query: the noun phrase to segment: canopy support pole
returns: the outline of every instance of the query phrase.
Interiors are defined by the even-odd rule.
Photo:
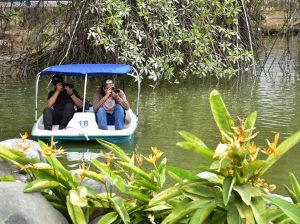
[[[40,75],[40,74],[39,72],[36,79],[36,83],[35,96],[35,121],[37,121],[37,114],[38,100],[38,87]]]
[[[82,110],[84,114],[85,111],[86,97],[87,82],[87,72],[85,75],[84,90],[83,105],[83,109]]]

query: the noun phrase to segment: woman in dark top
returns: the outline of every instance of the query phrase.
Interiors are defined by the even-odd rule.
[[[48,106],[44,110],[43,114],[44,128],[46,130],[52,130],[52,125],[59,125],[59,130],[64,129],[72,118],[74,114],[74,104],[79,108],[83,108],[83,103],[77,91],[73,89],[71,85],[64,83],[63,77],[59,75],[54,75],[52,78],[52,83],[55,87],[54,90],[49,92],[48,97]]]

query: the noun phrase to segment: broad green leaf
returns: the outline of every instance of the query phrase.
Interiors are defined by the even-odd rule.
[[[272,222],[277,219],[281,217],[282,216],[288,217],[282,212],[282,210],[281,209],[274,205],[271,205],[266,211],[266,215],[267,221],[268,223],[272,221]]]
[[[278,147],[278,152],[275,157],[273,156],[269,156],[266,161],[267,161],[268,164],[267,165],[261,172],[261,176],[263,174],[276,162],[287,152],[300,141],[300,131],[297,132],[288,138],[283,141]]]
[[[97,139],[97,143],[98,142],[105,147],[110,150],[123,161],[125,162],[129,162],[130,160],[130,159],[121,148],[116,145],[101,139]]]
[[[163,220],[161,224],[165,224],[180,223],[177,221],[179,221],[187,215],[192,213],[196,210],[204,207],[211,203],[211,199],[206,199],[208,200],[201,200],[191,201],[190,203],[186,204],[183,206],[176,207],[176,209],[175,209]]]
[[[72,188],[76,187],[78,185],[76,181],[71,172],[64,167],[61,163],[55,156],[55,155],[48,156],[44,154],[45,157],[47,161],[54,169],[62,174],[62,175],[67,181],[69,187]],[[40,139],[38,142],[40,146],[41,150],[42,149],[46,147],[48,146],[43,142]]]
[[[241,218],[246,219],[246,223],[249,224],[255,224],[255,221],[251,207],[246,205],[247,204],[241,203],[237,203],[235,204]]]
[[[296,178],[293,173],[289,173],[289,176],[292,187],[296,197],[298,201],[299,203],[300,201],[300,187],[298,182]]]
[[[268,200],[272,202],[273,204],[277,206],[292,220],[296,223],[300,223],[300,208],[298,208],[294,205],[282,199],[275,196],[265,195],[263,197]]]
[[[151,182],[145,179],[139,178],[141,177],[137,177],[132,181],[137,185],[142,186],[149,189],[158,192],[156,191],[160,191],[160,187],[156,185],[157,184],[152,181]]]
[[[187,149],[195,152],[200,154],[205,158],[210,161],[214,160],[213,159],[213,155],[214,151],[210,149],[198,138],[194,135],[186,131],[180,131],[179,134],[187,141],[185,142],[181,142],[177,143],[177,146],[179,146],[185,149]]]
[[[98,222],[97,224],[109,224],[114,223],[114,222],[118,217],[118,213],[116,212],[112,212],[105,214]]]
[[[250,129],[254,128],[254,127],[256,120],[257,116],[257,112],[255,111],[251,113],[250,114],[246,119],[244,125],[244,129]]]
[[[240,216],[238,211],[236,207],[233,203],[230,203],[228,206],[227,219],[227,223],[230,224],[243,224],[242,218]]]
[[[284,184],[285,185],[283,185],[289,195],[295,205],[296,204],[299,202],[297,197],[295,193],[295,192],[292,191],[288,186]]]
[[[204,222],[216,207],[216,205],[214,201],[210,201],[212,202],[209,202],[205,205],[197,210],[191,218],[189,224],[195,224],[204,223]]]
[[[252,210],[253,214],[257,224],[265,224],[266,222],[265,214],[264,211],[266,210],[261,209],[261,202],[260,204],[257,200],[257,202],[250,202],[250,206]]]
[[[157,211],[168,210],[172,208],[169,204],[165,203],[166,204],[160,204],[150,207],[146,209],[143,210],[145,211],[153,211],[153,212]]]
[[[82,188],[75,189],[71,189],[69,192],[70,197],[70,201],[73,205],[81,207],[84,207],[88,205],[87,202],[87,197],[86,199],[87,191],[85,187],[80,187]],[[83,190],[84,188],[86,192],[85,196],[82,196],[81,194],[81,190]]]
[[[197,153],[201,155],[206,159],[209,161],[213,161],[213,151],[209,149],[192,142],[178,142],[176,145],[184,149],[186,149]]]
[[[159,166],[158,167],[157,171],[158,171],[160,187],[164,187],[163,186],[166,180],[166,167],[167,159],[165,156],[164,160],[163,158]]]
[[[168,188],[165,190],[154,196],[149,203],[149,206],[154,205],[160,203],[158,202],[166,201],[181,194],[181,187],[182,186],[179,185],[175,186]]]
[[[94,159],[91,161],[93,165],[94,165],[110,180],[111,184],[116,186],[120,191],[124,192],[125,190],[124,182],[122,178],[112,172],[112,170],[102,164],[101,163],[101,162],[95,159]]]
[[[126,208],[125,208],[123,199],[119,197],[114,197],[116,198],[110,198],[111,201],[116,211],[119,215],[125,224],[129,224],[130,222],[129,214],[127,212]]]
[[[73,223],[74,224],[86,224],[87,222],[85,218],[85,216],[81,208],[81,207],[73,205],[70,201],[70,198],[71,197],[67,196],[67,206],[68,212]]]
[[[185,192],[207,198],[216,198],[218,195],[218,189],[207,185],[207,183],[203,182],[196,182],[194,183],[189,183],[185,185],[181,188],[183,192]]]
[[[8,176],[0,176],[0,182],[3,181],[9,181],[13,182],[17,180],[11,175],[6,175]]]
[[[125,191],[124,193],[127,195],[131,196],[135,198],[140,201],[145,202],[149,202],[150,200],[150,199],[147,195],[137,191]]]
[[[230,176],[226,176],[228,177],[225,177],[223,185],[223,201],[225,205],[226,206],[228,202],[231,195],[231,193],[234,183],[235,185],[235,179],[236,181],[235,177]]]
[[[24,192],[28,192],[39,191],[45,189],[51,189],[60,186],[60,183],[56,181],[54,181],[44,180],[38,179],[31,182],[27,182],[24,189]]]
[[[83,173],[83,175],[90,178],[103,184],[107,184],[106,183],[104,176],[98,173],[92,171],[86,170],[84,170]]]
[[[264,160],[255,160],[253,161],[252,161],[248,163],[243,166],[243,172],[248,174],[249,176],[253,175],[263,169],[268,165],[268,164],[269,163]]]
[[[36,163],[41,162],[37,159],[33,158],[27,158],[25,153],[22,152],[18,150],[12,149],[9,148],[3,145],[0,145],[0,157],[12,163],[20,168],[22,168],[24,165]]]
[[[210,104],[213,116],[216,123],[220,131],[225,133],[234,131],[232,129],[232,128],[234,125],[234,123],[222,99],[218,91],[217,90],[213,90],[210,94]]]
[[[195,174],[185,169],[176,167],[168,166],[166,167],[168,168],[166,168],[169,173],[173,173],[174,175],[179,176],[177,177],[183,180],[185,179],[190,181],[199,180],[199,177]]]
[[[152,178],[151,177],[151,176],[141,169],[129,163],[125,162],[119,162],[117,163],[124,167],[129,169],[133,172],[137,174],[141,177],[151,182],[153,182]]]
[[[234,190],[238,192],[238,193],[241,197],[244,203],[249,206],[250,205],[251,197],[252,188],[253,188],[250,184],[247,184],[243,185],[235,185],[233,188]]]

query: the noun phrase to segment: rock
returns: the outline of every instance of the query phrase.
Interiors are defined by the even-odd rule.
[[[41,194],[37,192],[31,193],[22,193],[25,186],[25,183],[11,182],[0,182],[0,224],[39,224],[43,223],[54,224],[67,224],[68,222],[64,216],[55,209],[52,206]]]
[[[27,138],[24,142],[24,145],[32,144],[30,145],[32,146],[25,151],[24,152],[28,158],[35,158],[41,160],[39,161],[44,161],[44,159],[41,153],[41,150],[39,144],[35,141],[28,139]],[[17,139],[11,139],[5,140],[0,142],[0,145],[3,145],[7,147],[21,151],[20,147],[16,144],[17,142],[21,143],[23,139],[19,138],[15,138]]]
[[[10,175],[14,176],[14,178],[23,182],[25,182],[29,179],[30,179],[28,175],[27,176],[24,172],[20,172],[20,168],[16,166],[11,163],[0,157],[0,161],[1,165],[0,170],[0,176],[6,176]],[[24,152],[28,158],[35,158],[41,161],[45,161],[45,160],[41,153],[39,144],[36,142],[32,140],[27,139],[24,141],[24,145],[32,144],[30,148],[29,148]],[[20,147],[15,143],[19,142],[23,142],[21,138],[17,138],[15,139],[11,139],[5,140],[0,142],[0,147],[2,146],[1,145],[14,149],[21,151]]]

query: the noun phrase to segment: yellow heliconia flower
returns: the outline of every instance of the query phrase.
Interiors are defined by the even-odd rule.
[[[106,166],[110,166],[111,162],[115,159],[115,156],[111,154],[113,153],[109,152],[111,153],[107,153],[101,150],[100,152],[107,160],[105,164]]]
[[[143,156],[145,160],[149,162],[150,163],[152,163],[155,167],[155,164],[157,159],[151,154],[152,155],[150,155],[147,157]]]
[[[164,152],[162,152],[156,147],[151,147],[151,149],[153,152],[153,154],[156,159],[160,158],[163,153]]]
[[[26,131],[23,136],[20,132],[21,139],[22,138],[21,142],[17,141],[16,140],[16,144],[23,152],[25,151],[33,145],[31,143],[27,143],[24,141],[26,141],[28,137],[28,133]]]
[[[74,172],[76,173],[78,178],[79,178],[80,182],[82,182],[85,178],[85,171],[88,171],[90,167],[90,163],[87,167],[84,162],[80,165],[79,164],[79,169],[78,169]]]
[[[260,150],[260,148],[258,147],[253,143],[251,146],[247,147],[248,152],[250,153],[249,155],[250,161],[252,161],[256,160],[258,153]]]
[[[279,148],[277,147],[279,138],[279,133],[277,133],[274,138],[274,140],[271,144],[269,141],[270,140],[267,140],[268,146],[268,148],[267,149],[263,149],[262,152],[267,155],[269,156],[269,155],[273,154],[274,156],[275,157],[279,151]]]
[[[55,154],[62,153],[64,151],[62,147],[58,148],[57,150],[56,145],[57,142],[54,142],[53,137],[51,139],[51,143],[50,145],[46,144],[42,147],[42,151],[44,155],[51,156]]]
[[[21,139],[22,137],[22,142],[23,142],[28,138],[28,134],[26,131],[22,136],[22,133],[20,133]]]
[[[143,168],[142,167],[143,156],[140,154],[136,154],[135,157],[137,161],[138,165],[139,168]]]
[[[152,154],[147,157],[143,156],[145,160],[146,160],[151,163],[155,166],[156,161],[162,156],[163,152],[162,152],[156,147],[151,147],[151,149],[153,152],[153,154]]]

